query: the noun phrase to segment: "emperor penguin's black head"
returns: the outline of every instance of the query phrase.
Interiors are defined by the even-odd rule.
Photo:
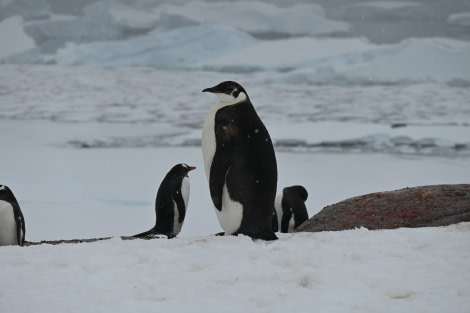
[[[197,168],[196,167],[187,165],[188,164],[183,163],[175,165],[172,169],[171,169],[169,173],[176,175],[183,176],[183,177],[188,176],[188,173],[193,170]]]
[[[232,81],[224,81],[213,87],[204,89],[203,92],[210,92],[216,94],[218,97],[220,102],[228,105],[233,104],[239,103],[247,100],[248,96],[245,90],[241,85],[236,82]]]

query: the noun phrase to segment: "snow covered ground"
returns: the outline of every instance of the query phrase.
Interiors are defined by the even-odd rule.
[[[157,311],[256,312],[470,312],[470,223],[438,228],[369,231],[364,229],[310,234],[282,234],[276,243],[255,242],[245,237],[214,237],[221,230],[212,207],[203,168],[200,136],[203,119],[217,99],[200,91],[228,79],[242,83],[275,141],[279,172],[279,188],[300,183],[310,192],[307,204],[310,217],[325,206],[357,195],[421,185],[470,183],[470,50],[468,31],[468,4],[458,0],[441,5],[419,1],[349,1],[336,6],[326,1],[311,4],[258,1],[216,2],[177,1],[162,6],[160,1],[78,1],[66,12],[55,12],[60,1],[0,1],[0,182],[12,188],[25,216],[27,241],[106,237],[112,240],[83,244],[0,248],[0,312],[84,312],[153,312]],[[188,213],[179,239],[125,242],[118,238],[147,230],[154,224],[154,196],[167,170],[180,161],[198,167],[190,173],[191,189]],[[384,35],[380,41],[372,30]],[[369,31],[359,35],[362,26]]]
[[[47,245],[24,248],[14,247],[2,247],[0,257],[2,267],[0,271],[1,285],[0,308],[3,312],[49,312],[54,311],[81,312],[158,312],[162,311],[187,312],[306,312],[316,311],[329,312],[441,312],[468,313],[470,298],[470,251],[468,247],[470,223],[440,228],[405,229],[381,231],[356,230],[341,232],[305,233],[282,235],[280,240],[271,243],[255,242],[246,237],[198,237],[155,240],[147,241],[142,240],[126,241],[116,238],[106,241],[84,244],[52,246]]]

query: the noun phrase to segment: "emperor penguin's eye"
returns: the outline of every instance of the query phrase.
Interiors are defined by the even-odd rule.
[[[235,98],[237,98],[240,92],[241,91],[239,91],[236,89],[232,92],[232,96]]]

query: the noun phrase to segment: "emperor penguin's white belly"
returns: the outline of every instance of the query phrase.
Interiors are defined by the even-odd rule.
[[[228,193],[227,188],[224,181],[222,197],[222,211],[215,209],[220,225],[227,235],[235,233],[239,229],[243,215],[243,206],[239,203],[231,199]],[[218,110],[225,106],[231,105],[227,103],[220,103],[220,102],[212,108],[205,121],[202,132],[202,140],[201,140],[206,176],[209,182],[210,176],[210,172],[211,166],[216,150],[215,123],[215,116]]]
[[[240,203],[235,201],[231,199],[229,194],[227,188],[226,184],[224,184],[222,195],[222,211],[215,210],[220,224],[226,235],[230,235],[236,232],[240,227],[243,215],[243,207]]]
[[[238,102],[246,100],[246,96],[243,92],[239,94],[242,95],[233,101],[225,101],[223,102],[219,101],[211,110],[208,114],[206,118],[205,122],[203,126],[201,142],[203,155],[203,159],[205,167],[205,171],[207,179],[209,180],[210,170],[211,165],[216,149],[215,124],[215,118],[217,111],[223,108],[237,103]]]
[[[5,201],[0,200],[0,245],[18,245],[16,226],[16,222],[14,216],[13,208],[11,204]]]
[[[201,144],[202,146],[203,158],[205,169],[206,176],[209,181],[210,169],[211,165],[216,149],[215,124],[215,117],[217,110],[218,112],[219,106],[217,105],[212,108],[207,117],[203,126]]]

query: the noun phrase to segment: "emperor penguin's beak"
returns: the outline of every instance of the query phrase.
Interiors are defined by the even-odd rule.
[[[201,91],[204,92],[219,93],[221,92],[217,90],[216,87],[209,87],[211,88],[207,88]]]

